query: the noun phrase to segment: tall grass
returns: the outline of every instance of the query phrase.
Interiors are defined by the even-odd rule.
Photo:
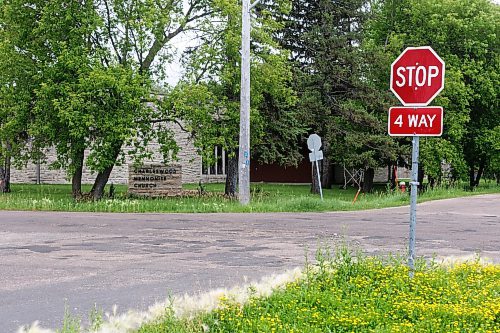
[[[106,196],[101,200],[96,202],[77,202],[70,197],[71,192],[70,185],[23,185],[13,184],[11,194],[0,194],[0,210],[26,210],[96,212],[175,212],[198,213],[239,212],[312,212],[368,209],[399,206],[408,204],[409,200],[408,193],[387,190],[384,186],[377,187],[374,193],[360,195],[355,204],[353,201],[356,191],[353,187],[345,190],[337,188],[324,190],[324,201],[320,200],[319,195],[309,194],[309,185],[253,184],[251,190],[251,204],[247,206],[241,206],[237,200],[227,198],[222,196],[223,190],[223,184],[209,184],[204,187],[211,195],[205,196],[148,199],[128,196],[126,186],[120,185],[115,185],[115,194],[113,198]],[[464,191],[462,187],[436,188],[425,192],[419,196],[419,202],[447,198],[489,193],[500,193],[500,186],[489,184],[482,184],[475,192]],[[186,185],[185,189],[196,189],[197,185]],[[219,192],[220,195],[212,195]]]

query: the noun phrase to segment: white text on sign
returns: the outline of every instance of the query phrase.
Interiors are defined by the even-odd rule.
[[[417,114],[408,114],[407,117],[407,121],[408,127],[412,128],[419,127],[432,127],[437,115],[436,114],[432,115],[426,114],[421,115]],[[398,127],[403,127],[404,122],[402,113],[400,114],[395,121],[394,124],[400,126]]]
[[[428,87],[432,86],[432,79],[439,77],[439,70],[438,66],[431,66],[427,67],[423,66],[418,66],[418,63],[414,66],[398,67],[396,70],[396,74],[398,78],[395,83],[398,87],[402,87],[406,85],[410,87],[417,86],[414,88],[421,87],[427,85]]]
[[[392,107],[389,111],[388,131],[390,136],[409,136],[413,135],[428,136],[438,136],[442,135],[443,125],[443,111],[442,107]]]

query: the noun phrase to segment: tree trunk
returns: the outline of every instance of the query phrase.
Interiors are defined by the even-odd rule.
[[[3,193],[10,193],[11,191],[11,185],[10,181],[11,171],[11,157],[9,156],[7,156],[5,164],[5,192]]]
[[[436,179],[434,177],[428,176],[429,181],[429,185],[431,189],[434,189],[436,181]]]
[[[478,187],[480,183],[481,178],[484,172],[486,162],[485,164],[485,162],[483,158],[480,163],[480,165],[476,176],[474,182],[474,187]]]
[[[330,159],[328,158],[324,158],[321,162],[321,170],[323,171],[321,177],[322,187],[324,188],[328,188],[328,189],[332,188],[333,180],[333,166]]]
[[[89,194],[95,200],[100,200],[103,196],[105,187],[109,179],[109,177],[114,167],[114,164],[120,153],[123,142],[121,141],[113,143],[112,159],[113,164],[107,167],[102,171],[98,173],[92,188]]]
[[[323,188],[327,188],[331,189],[334,181],[334,170],[329,151],[330,151],[330,146],[327,140],[323,141],[322,149],[324,153],[324,157],[320,164],[321,176],[321,183]]]
[[[362,189],[363,193],[368,193],[372,192],[375,172],[374,168],[367,168],[364,172],[364,176]]]
[[[7,143],[6,146],[7,153],[4,158],[3,164],[0,165],[0,193],[9,193],[11,192],[10,183],[10,172],[11,166],[10,149],[10,145],[11,144]]]
[[[84,148],[76,150],[73,162],[74,166],[74,172],[72,176],[72,195],[74,199],[80,199],[82,196],[82,179],[84,159]]]
[[[225,187],[225,195],[232,197],[236,196],[238,184],[239,175],[238,162],[238,149],[233,154],[229,154],[233,157],[228,157],[228,161],[226,178]]]
[[[4,165],[0,165],[0,193],[7,193],[6,182],[6,171],[4,167]]]
[[[424,167],[419,167],[418,170],[418,180],[417,180],[419,184],[418,187],[419,192],[424,191],[424,185],[423,183],[425,172],[423,168]]]
[[[390,175],[389,180],[390,178],[390,188],[391,190],[395,190],[398,186],[400,184],[397,184],[397,166],[395,165],[391,165],[387,168],[389,168]]]
[[[92,188],[90,192],[90,196],[95,200],[99,200],[103,197],[104,193],[104,190],[110,175],[114,167],[114,165],[111,166],[106,168],[101,172],[99,172],[96,178]]]
[[[473,189],[475,185],[475,169],[473,165],[469,165],[469,186],[470,190],[474,190]]]
[[[318,178],[317,171],[316,162],[312,162],[311,164],[312,168],[312,176],[311,189],[311,193],[316,194],[320,194],[320,187],[318,182]],[[319,170],[320,174],[320,178],[321,178],[322,170],[321,171],[322,164],[320,163],[318,163]]]

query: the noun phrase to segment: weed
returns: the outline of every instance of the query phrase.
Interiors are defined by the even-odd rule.
[[[56,332],[59,333],[80,333],[81,329],[81,322],[80,318],[71,315],[67,307],[66,307],[63,321],[63,325],[61,329]]]
[[[186,185],[184,192],[194,194],[184,196],[164,198],[145,198],[137,196],[128,195],[126,185],[114,185],[108,191],[114,195],[111,199],[107,194],[105,199],[99,201],[89,200],[75,201],[71,196],[71,185],[25,185],[13,184],[11,194],[0,194],[0,209],[13,210],[83,211],[92,212],[215,212],[299,212],[322,211],[355,210],[398,206],[410,203],[408,194],[397,191],[386,191],[383,186],[373,193],[360,196],[355,204],[351,203],[357,190],[351,188],[344,190],[325,189],[323,202],[317,195],[309,194],[309,185],[299,185],[258,184],[252,187],[252,200],[248,206],[241,206],[237,200],[229,199],[223,195],[223,184],[201,184]],[[483,184],[474,192],[464,192],[460,187],[450,188],[443,187],[429,190],[419,196],[419,202],[477,194],[494,193],[500,193],[500,186]],[[89,190],[91,186],[86,186],[83,190]]]
[[[350,332],[496,332],[500,331],[498,297],[500,290],[500,265],[481,265],[476,262],[462,263],[446,266],[419,260],[414,279],[408,278],[408,269],[400,255],[384,258],[362,256],[345,245],[332,251],[326,247],[316,254],[317,266],[306,267],[305,277],[301,280],[289,282],[284,290],[276,290],[270,297],[252,298],[245,304],[234,302],[229,298],[222,299],[219,307],[212,312],[199,314],[190,319],[177,318],[170,312],[158,322],[145,325],[140,329],[139,333],[168,332],[188,333],[201,332],[279,332],[283,333]]]
[[[97,308],[97,305],[94,305],[94,308],[90,311],[89,316],[89,326],[87,330],[89,333],[92,332],[98,331],[101,327],[104,322],[104,318],[103,320],[104,315],[103,311],[101,309]]]

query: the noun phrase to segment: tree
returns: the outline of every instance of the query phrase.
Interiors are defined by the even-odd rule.
[[[0,2],[1,7],[0,14],[0,192],[10,192],[10,169],[13,157],[18,164],[22,164],[34,155],[28,144],[28,133],[35,97],[34,91],[38,85],[37,68],[34,64],[34,60],[30,53],[16,46],[29,43],[29,36],[35,28],[36,18],[25,13],[12,11],[12,1]]]
[[[374,7],[377,14],[371,29],[373,41],[394,58],[407,46],[430,45],[446,63],[445,89],[433,104],[444,106],[445,113],[443,137],[423,140],[421,151],[422,155],[421,163],[431,178],[440,179],[442,175],[441,164],[444,160],[452,165],[455,176],[459,178],[469,178],[470,188],[477,186],[482,175],[491,165],[493,158],[497,153],[494,147],[497,139],[493,133],[500,120],[498,102],[500,63],[498,32],[499,6],[487,0],[475,0],[415,1],[411,0],[399,1],[388,0],[374,3]]]
[[[385,133],[385,124],[386,93],[378,91],[372,72],[377,63],[372,61],[379,55],[364,45],[364,26],[370,13],[367,0],[339,1],[310,0],[308,1],[293,1],[292,13],[284,18],[286,25],[283,31],[282,43],[290,52],[295,65],[294,78],[295,88],[299,93],[299,108],[306,124],[323,138],[326,158],[323,163],[324,175],[331,172],[330,164],[334,163],[348,167],[365,168],[367,177],[365,190],[370,191],[373,180],[373,169],[385,161],[395,159],[393,142]],[[319,185],[313,180],[312,192],[319,192]]]
[[[235,196],[238,179],[238,140],[240,105],[239,101],[240,78],[241,16],[241,5],[230,1],[219,3],[220,9],[210,22],[203,26],[203,34],[199,36],[200,44],[188,50],[188,56],[185,62],[187,73],[183,81],[169,96],[162,105],[163,114],[166,119],[182,119],[183,127],[192,135],[195,145],[206,161],[212,162],[214,146],[222,146],[229,155],[225,194]],[[295,101],[295,97],[290,87],[291,72],[287,62],[287,55],[279,46],[273,34],[280,26],[272,17],[278,11],[287,10],[287,1],[265,2],[260,4],[253,19],[251,77],[252,104],[251,109],[251,143],[253,155],[267,162],[277,161],[283,164],[295,164],[299,158],[297,144],[305,128],[298,122],[292,107]],[[268,140],[264,140],[264,134],[268,135]]]
[[[6,0],[2,6],[11,31],[20,31],[19,38],[10,46],[32,60],[40,86],[30,91],[35,92],[34,115],[30,122],[30,133],[39,148],[55,145],[58,157],[55,166],[65,168],[72,179],[74,197],[81,196],[81,179],[85,150],[91,150],[85,162],[97,175],[89,197],[100,199],[114,165],[123,161],[122,146],[126,143],[131,144],[137,149],[133,152],[137,158],[149,156],[146,145],[156,134],[151,119],[156,115],[154,109],[145,107],[152,94],[150,83],[154,77],[162,78],[165,74],[159,61],[168,59],[171,41],[184,32],[195,28],[212,13],[212,2],[207,0],[168,0],[162,1],[138,0],[36,1]],[[161,134],[159,138],[164,139],[166,134]]]

